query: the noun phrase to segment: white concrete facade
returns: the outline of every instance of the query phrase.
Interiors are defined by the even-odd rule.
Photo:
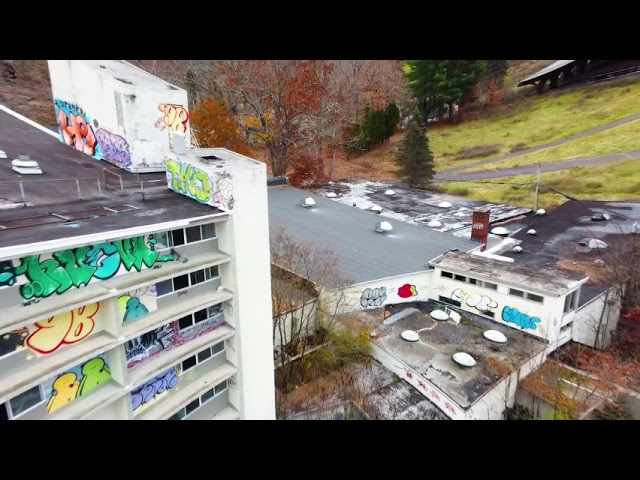
[[[268,222],[265,165],[225,150],[216,152],[225,158],[226,186],[233,191],[234,203],[225,202],[226,210],[212,210],[211,216],[201,216],[54,241],[11,246],[0,249],[0,365],[0,418],[27,419],[275,419]]]
[[[187,92],[156,77],[126,62],[118,60],[48,60],[57,123],[59,127],[60,140],[98,159],[104,160],[133,173],[160,172],[165,171],[165,154],[171,143],[171,136],[177,132],[185,135],[188,143],[190,134]]]

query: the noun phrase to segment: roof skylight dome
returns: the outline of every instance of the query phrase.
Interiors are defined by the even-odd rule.
[[[440,221],[436,220],[432,220],[427,223],[427,226],[434,228],[439,228],[443,226],[443,225]]]
[[[395,191],[390,189],[384,192],[384,194],[390,196],[395,195]]]
[[[335,198],[337,195],[333,192],[328,192],[326,195],[327,198]]]
[[[314,206],[316,203],[314,199],[310,197],[306,197],[302,202],[301,205],[302,207],[307,208]]]
[[[393,228],[392,225],[388,222],[384,221],[376,223],[376,229],[375,227],[376,232],[381,233],[385,233],[390,231],[394,229]]]
[[[476,365],[476,361],[475,360],[472,356],[467,353],[463,352],[458,352],[453,355],[453,360],[460,365],[466,367],[472,367]]]

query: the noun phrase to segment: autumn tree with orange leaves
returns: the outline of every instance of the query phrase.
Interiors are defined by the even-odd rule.
[[[224,102],[217,100],[213,100],[198,104],[196,108],[191,111],[191,124],[193,133],[200,147],[206,148],[213,147],[223,147],[243,155],[248,155],[250,152],[245,140],[245,135],[232,116],[230,115]]]

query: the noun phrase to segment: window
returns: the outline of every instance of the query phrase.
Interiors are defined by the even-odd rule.
[[[172,279],[168,279],[163,281],[156,284],[156,293],[157,297],[158,297],[171,293],[173,290],[173,284]]]
[[[219,273],[218,266],[213,266],[205,269],[178,276],[171,279],[165,280],[156,284],[157,297],[160,297],[176,291],[184,289],[207,281],[219,277]]]
[[[189,278],[187,274],[176,277],[173,278],[173,287],[174,291],[176,291],[189,287]]]
[[[577,289],[566,296],[565,299],[564,309],[564,313],[568,313],[576,309],[577,308],[579,292]]]
[[[193,401],[185,406],[185,416],[188,415],[194,411],[199,407],[200,407],[200,398],[197,398],[197,399]]]
[[[477,285],[478,282],[477,279],[473,278],[468,278],[468,283],[475,285]]]
[[[224,350],[224,340],[214,345],[202,350],[195,355],[186,359],[182,363],[182,371],[184,372],[209,359],[213,357]]]
[[[454,275],[454,279],[458,281],[465,282],[466,282],[466,278],[465,276],[457,275],[458,274]]]
[[[9,418],[7,409],[5,404],[0,404],[0,420],[8,420]]]
[[[198,271],[190,273],[191,285],[196,285],[205,281],[205,270],[198,270]]]
[[[214,398],[215,394],[215,393],[214,389],[211,389],[206,392],[200,397],[201,402],[204,403],[208,400]]]
[[[492,283],[488,282],[483,282],[484,289],[485,288],[495,290],[497,290],[497,284]]]
[[[6,270],[11,270],[12,268],[12,262],[10,261],[0,261],[0,274],[1,274]],[[3,287],[1,286],[0,286],[1,289]]]
[[[186,237],[187,243],[190,243],[199,241],[202,239],[200,226],[195,226],[197,227],[190,227],[186,229]]]
[[[452,278],[453,278],[453,274],[451,272],[441,271],[441,277]]]
[[[208,319],[208,316],[207,309],[203,309],[198,311],[197,311],[193,314],[194,320],[195,323],[199,323]]]
[[[205,270],[205,276],[206,280],[209,280],[213,278],[217,278],[219,275],[219,271],[218,266],[213,266],[206,269]]]
[[[227,381],[225,380],[226,381],[222,382],[215,387],[214,390],[215,391],[215,395],[217,395],[227,389]]]
[[[222,313],[222,304],[217,304],[207,308],[209,318],[210,317],[212,317]]]
[[[439,301],[452,305],[459,307],[461,307],[461,303],[459,302],[446,297],[440,296],[439,297]]]
[[[524,298],[525,294],[523,291],[515,289],[510,288],[509,290],[509,294],[515,296],[519,297]]]
[[[216,228],[215,223],[211,223],[209,224],[201,225],[202,231],[202,239],[216,238]]]
[[[193,413],[200,407],[226,390],[227,388],[228,381],[226,380],[203,393],[200,397],[195,399],[173,415],[167,419],[169,420],[181,420]]]
[[[183,330],[192,326],[193,324],[193,320],[192,315],[188,315],[184,317],[183,317],[178,320],[179,330]]]
[[[155,248],[155,250],[162,250],[170,247],[169,240],[167,233],[168,232],[161,232],[159,233],[153,234],[156,241]]]
[[[535,294],[529,293],[527,293],[527,299],[531,301],[539,303],[543,303],[544,298],[541,296]]]
[[[9,400],[9,406],[11,410],[12,417],[16,417],[27,411],[40,403],[44,400],[40,386],[38,385]]]
[[[184,230],[182,229],[177,229],[179,230],[174,230],[170,232],[171,244],[173,246],[179,246],[184,244],[185,243],[185,239]]]
[[[482,315],[487,316],[493,318],[495,318],[495,313],[487,310],[488,311],[481,312]]]

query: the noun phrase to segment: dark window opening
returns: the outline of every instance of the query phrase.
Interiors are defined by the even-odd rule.
[[[441,277],[452,278],[453,278],[453,274],[451,272],[441,271]]]
[[[183,289],[189,287],[189,279],[188,275],[182,275],[177,277],[173,278],[173,282],[174,288],[175,291]]]
[[[187,243],[189,243],[199,241],[202,239],[201,234],[200,226],[195,226],[197,227],[190,227],[186,229],[186,235]]]
[[[439,296],[439,301],[458,307],[461,307],[461,302],[453,300],[449,298],[441,296]]]
[[[198,398],[193,401],[185,406],[185,411],[186,415],[188,415],[197,409],[200,405],[200,399]]]
[[[179,322],[179,330],[183,330],[190,327],[193,323],[192,317],[193,316],[189,315],[179,319],[178,324]]]
[[[208,317],[206,309],[201,310],[197,311],[194,313],[194,317],[195,323],[198,323],[203,321],[207,319]]]
[[[177,246],[185,244],[184,230],[183,229],[179,229],[177,230],[173,230],[171,233],[173,241],[173,246]]]
[[[189,370],[189,369],[194,367],[197,365],[197,361],[196,356],[193,356],[186,359],[182,362],[182,366],[183,372]]]

